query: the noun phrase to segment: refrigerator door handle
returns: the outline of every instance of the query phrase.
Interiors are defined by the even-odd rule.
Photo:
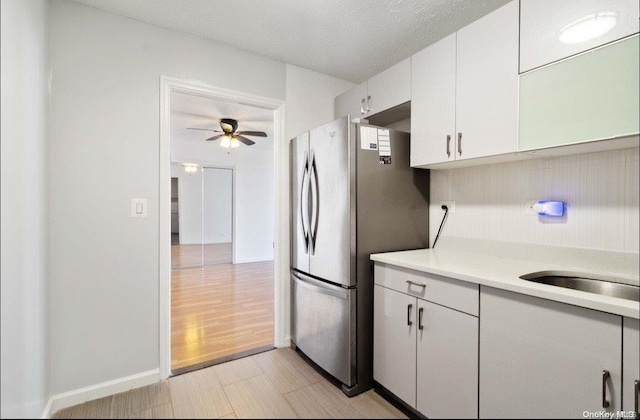
[[[328,295],[339,298],[343,300],[347,300],[349,296],[348,294],[348,290],[337,286],[331,285],[296,272],[292,272],[293,277],[303,286],[318,293]]]
[[[306,178],[308,180],[310,171],[309,166],[309,161],[308,156],[305,156],[305,164],[303,169],[301,185],[300,200],[300,210],[301,216],[302,232],[304,237],[305,247],[305,253],[308,253],[310,244],[309,231],[308,224],[309,226],[308,201],[309,200],[308,193],[309,189],[308,182],[305,182]],[[305,195],[305,191],[307,192]]]
[[[310,185],[312,192],[311,196],[313,201],[311,208],[311,225],[310,229],[311,245],[311,254],[314,255],[318,229],[319,213],[319,199],[318,180],[317,167],[315,158],[314,154],[312,158],[311,168]]]

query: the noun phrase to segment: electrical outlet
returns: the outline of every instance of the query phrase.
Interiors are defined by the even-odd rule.
[[[536,213],[533,209],[533,207],[537,202],[537,200],[526,200],[525,203],[525,213],[531,215],[537,215],[537,211]]]
[[[448,210],[450,214],[455,213],[455,201],[443,201],[439,204],[442,206],[444,205],[448,207]],[[443,209],[442,211],[444,211]]]

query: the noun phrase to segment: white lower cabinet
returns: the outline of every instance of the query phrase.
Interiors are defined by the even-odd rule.
[[[449,308],[418,299],[419,328],[417,332],[417,410],[429,418],[478,418],[478,334],[479,323],[478,318]]]
[[[374,380],[426,418],[584,418],[585,414],[600,417],[616,415],[619,410],[638,411],[640,371],[640,324],[639,320],[471,283],[376,262],[374,281]]]
[[[624,411],[634,411],[638,414],[638,407],[640,381],[640,320],[626,317],[623,320],[623,387],[622,406]]]
[[[492,288],[482,287],[480,295],[480,393],[479,410],[480,418],[583,418],[583,412],[596,413],[602,411],[613,413],[621,409],[622,351],[622,317],[579,307]]]
[[[374,379],[381,385],[405,403],[429,418],[478,418],[478,317],[376,284],[374,290]],[[417,294],[429,296],[432,289],[435,297],[442,296],[442,288],[448,284],[434,284],[422,280],[415,274],[407,279]],[[376,264],[377,284],[387,274],[396,274],[394,267],[382,268]],[[452,279],[451,288],[459,287]],[[381,273],[390,269],[390,273]],[[476,303],[478,294],[476,285]]]
[[[414,408],[416,396],[416,385],[415,381],[416,373],[416,314],[417,298],[376,285],[374,291],[374,379],[399,398]]]

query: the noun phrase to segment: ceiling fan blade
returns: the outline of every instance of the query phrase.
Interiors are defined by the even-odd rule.
[[[238,135],[234,138],[236,138],[241,142],[249,146],[255,144],[255,142],[247,138],[240,135]]]
[[[263,137],[267,137],[267,135],[265,132],[259,131],[238,131],[237,134],[242,135],[246,135]]]
[[[208,131],[217,132],[221,132],[221,131],[213,129],[201,128],[193,128],[187,127],[187,129],[194,130]]]
[[[223,134],[219,134],[205,140],[206,141],[211,141],[216,140],[221,137],[225,135]]]

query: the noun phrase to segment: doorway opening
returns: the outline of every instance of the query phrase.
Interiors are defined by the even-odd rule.
[[[274,348],[274,265],[275,219],[274,110],[182,92],[170,92],[171,206],[171,325],[170,334],[171,374],[178,374]],[[233,148],[231,141],[223,142],[226,136],[222,122],[230,119],[236,121],[245,141]],[[246,142],[250,135],[258,136]]]

